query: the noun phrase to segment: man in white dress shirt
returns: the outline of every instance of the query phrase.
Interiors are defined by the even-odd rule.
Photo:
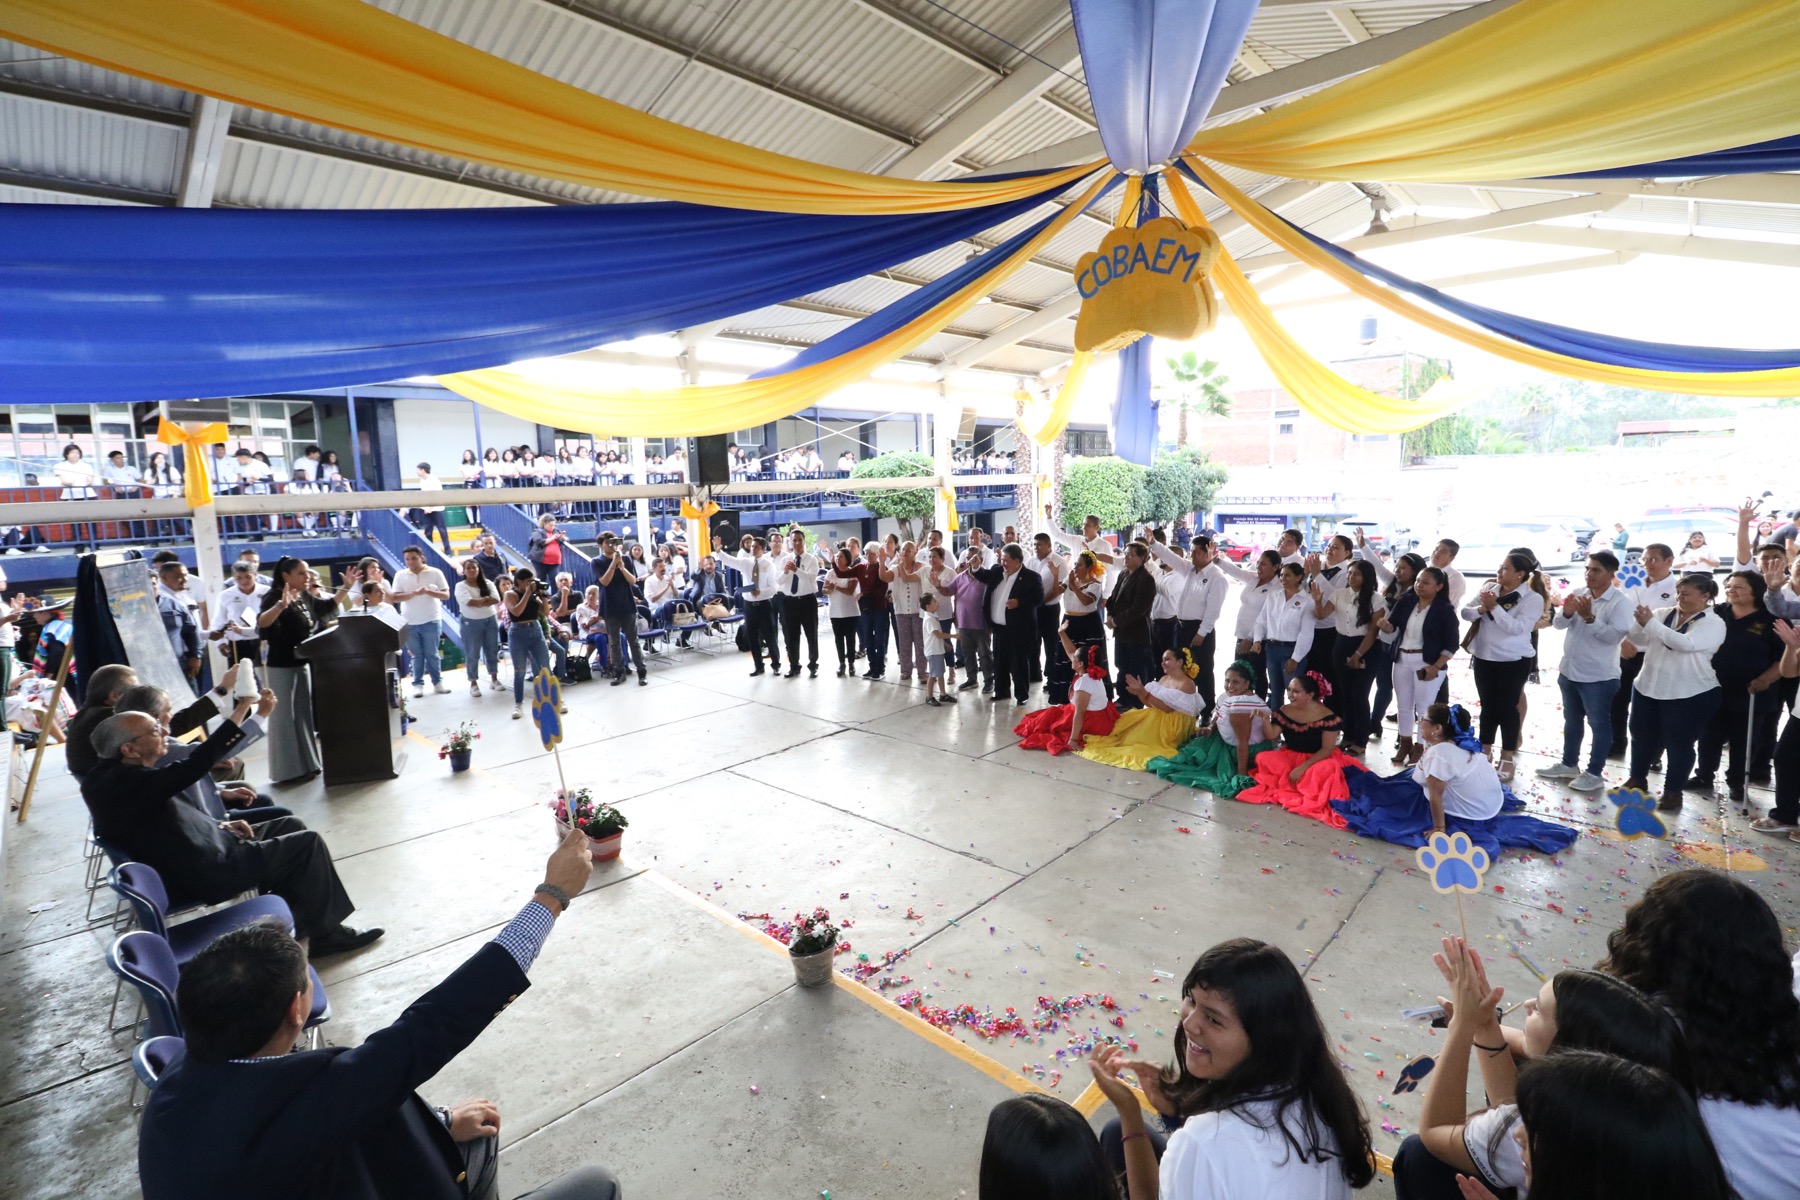
[[[220,594],[214,606],[214,617],[208,633],[209,640],[224,642],[220,648],[228,664],[234,664],[245,657],[254,662],[259,658],[260,634],[255,624],[262,596],[268,591],[268,586],[258,583],[254,565],[241,559],[231,567],[232,581]]]
[[[1656,610],[1674,606],[1679,576],[1672,571],[1675,555],[1670,546],[1655,542],[1644,548],[1640,559],[1646,575],[1645,583],[1624,589],[1632,604],[1633,612],[1639,605]],[[1627,727],[1634,683],[1643,666],[1643,652],[1627,639],[1620,643],[1620,687],[1612,702],[1612,743],[1608,758],[1622,758],[1626,756],[1629,740]]]
[[[817,678],[819,557],[806,551],[806,534],[796,529],[790,535],[786,554],[780,560],[777,588],[783,599],[782,626],[789,662],[788,679],[800,673],[800,639],[804,631],[807,647],[809,676]]]
[[[1034,683],[1065,674],[1056,667],[1061,656],[1059,631],[1062,617],[1060,598],[1064,590],[1068,564],[1053,552],[1053,543],[1049,534],[1040,532],[1033,538],[1032,553],[1026,556],[1025,565],[1040,577],[1044,598],[1037,610],[1037,625],[1042,657],[1040,665],[1039,648],[1034,647],[1031,658],[1029,679]],[[1052,699],[1052,703],[1067,702]]]
[[[740,539],[740,554],[729,554],[722,549],[715,554],[720,562],[738,571],[743,579],[741,592],[745,617],[744,626],[754,659],[753,676],[764,675],[763,652],[766,647],[772,668],[780,672],[780,655],[772,607],[779,583],[777,565],[767,554],[767,542],[746,533]]]
[[[1150,550],[1159,562],[1171,569],[1180,585],[1176,601],[1177,623],[1176,645],[1189,649],[1200,670],[1196,686],[1205,702],[1201,723],[1213,708],[1216,695],[1215,675],[1216,627],[1221,615],[1228,585],[1225,575],[1215,563],[1214,539],[1208,533],[1195,533],[1187,556],[1159,543],[1151,543]],[[1245,600],[1247,606],[1251,600],[1247,593]]]
[[[1276,550],[1282,563],[1304,563],[1305,553],[1304,536],[1299,529],[1289,528],[1284,530],[1278,539]]]
[[[435,693],[442,694],[451,691],[442,682],[439,642],[443,601],[449,598],[450,588],[442,572],[426,563],[423,549],[409,545],[403,552],[406,567],[395,574],[387,595],[405,619],[407,647],[411,655],[415,698],[424,695],[424,676],[429,672]]]

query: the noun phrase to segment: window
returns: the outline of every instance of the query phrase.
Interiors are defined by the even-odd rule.
[[[1069,454],[1079,456],[1108,456],[1112,450],[1107,434],[1104,430],[1071,430],[1065,436],[1065,448]]]
[[[1279,435],[1292,435],[1295,431],[1295,425],[1291,422],[1283,422],[1278,425],[1277,431]]]

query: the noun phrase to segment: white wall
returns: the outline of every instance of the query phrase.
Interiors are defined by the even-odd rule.
[[[411,481],[416,463],[429,461],[438,477],[447,483],[460,478],[458,467],[463,451],[476,449],[474,406],[468,401],[408,399],[394,401],[397,438],[397,450],[403,478]],[[481,412],[482,445],[497,447],[522,444],[537,445],[535,424],[487,408]]]

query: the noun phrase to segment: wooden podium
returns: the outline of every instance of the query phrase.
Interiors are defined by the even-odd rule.
[[[403,634],[375,616],[354,613],[342,616],[335,625],[302,641],[295,652],[310,664],[315,726],[319,735],[325,785],[330,786],[395,778],[407,759],[402,728],[397,656]]]

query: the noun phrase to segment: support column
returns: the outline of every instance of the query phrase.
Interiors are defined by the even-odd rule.
[[[961,414],[958,408],[952,416],[952,406],[947,395],[947,383],[940,381],[938,403],[930,418],[930,442],[935,472],[948,479],[953,470],[952,451],[952,435],[960,420]],[[934,527],[944,532],[948,543],[951,539],[949,518],[950,504],[946,502],[940,490],[934,501]]]
[[[682,346],[678,359],[684,387],[699,385],[698,348],[706,329],[682,330],[679,335]],[[697,553],[704,526],[701,520],[689,518],[685,520],[686,542],[690,549],[689,578],[697,577],[700,569]],[[697,472],[696,454],[690,453],[684,455],[687,461],[686,478],[691,483]],[[704,509],[704,497],[696,497],[696,507]],[[688,450],[694,450],[694,439],[688,439]]]
[[[638,541],[646,547],[646,556],[649,557],[652,545],[650,502],[646,497],[638,497],[634,501]],[[648,481],[646,438],[639,437],[629,439],[630,454],[634,467],[634,477],[640,484]]]
[[[227,573],[216,505],[207,503],[192,511],[191,530],[195,546],[197,583],[201,596],[210,601],[221,594],[229,578]],[[225,665],[219,642],[209,640],[204,643],[214,680],[222,678]]]

